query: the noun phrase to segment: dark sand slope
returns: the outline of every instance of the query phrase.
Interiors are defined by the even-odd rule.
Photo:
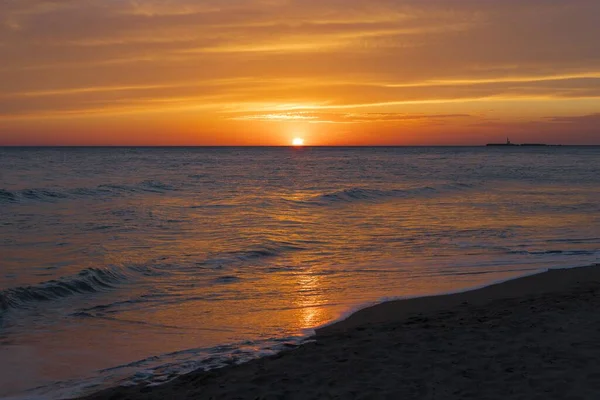
[[[567,270],[557,270],[496,285],[467,293],[385,303],[360,311],[344,321],[318,331],[316,341],[278,355],[206,373],[192,373],[159,387],[114,388],[94,395],[88,399],[305,399],[352,398],[423,399],[600,399],[600,267],[587,267]]]

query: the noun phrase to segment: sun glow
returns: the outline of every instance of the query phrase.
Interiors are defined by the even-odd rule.
[[[292,140],[292,145],[295,146],[303,146],[304,144],[304,139],[302,138],[297,137]]]

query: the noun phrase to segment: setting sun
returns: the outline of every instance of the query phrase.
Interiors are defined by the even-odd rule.
[[[303,146],[304,144],[304,139],[302,138],[294,138],[292,141],[292,145],[295,146]]]

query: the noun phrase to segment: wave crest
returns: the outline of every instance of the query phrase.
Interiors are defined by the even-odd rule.
[[[132,185],[103,184],[90,188],[55,189],[37,188],[31,188],[11,191],[6,189],[0,189],[0,204],[18,203],[31,201],[46,202],[55,202],[59,200],[95,197],[102,197],[121,196],[125,194],[140,193],[144,192],[161,193],[178,190],[173,186],[159,181],[149,180]]]
[[[304,201],[301,203],[316,205],[326,205],[338,203],[349,203],[359,201],[372,201],[383,200],[387,198],[407,198],[432,195],[457,191],[472,188],[469,184],[458,184],[447,185],[436,187],[427,186],[421,187],[388,190],[369,188],[349,188],[327,193],[319,194],[310,198],[308,201]]]
[[[226,265],[248,262],[266,258],[277,257],[288,252],[305,250],[304,248],[298,245],[291,243],[280,243],[272,243],[245,250],[240,250],[220,253],[215,257],[211,257],[197,264],[214,268],[220,268]]]
[[[25,308],[29,305],[39,302],[43,302],[56,300],[79,294],[92,293],[100,292],[112,289],[117,285],[126,281],[127,277],[125,273],[117,269],[88,268],[83,270],[76,275],[55,280],[44,282],[36,285],[12,288],[0,291],[0,310]]]

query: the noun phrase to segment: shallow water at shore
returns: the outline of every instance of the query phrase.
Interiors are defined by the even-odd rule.
[[[199,367],[210,368],[267,354],[301,340],[315,327],[337,318],[349,310],[385,297],[424,295],[458,290],[547,268],[587,265],[597,261],[600,251],[600,148],[555,147],[518,149],[461,148],[328,148],[118,149],[0,149],[0,277],[0,395],[56,396],[129,382],[162,381]]]

